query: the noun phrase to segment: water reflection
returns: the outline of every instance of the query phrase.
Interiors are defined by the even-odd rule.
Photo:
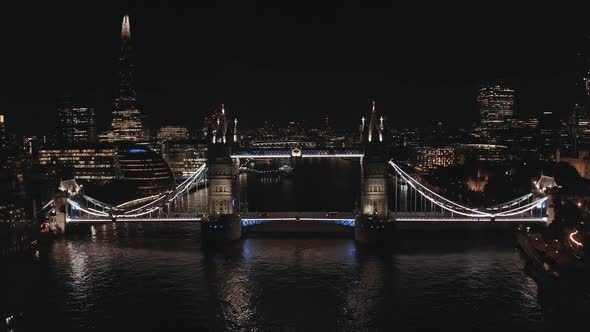
[[[209,322],[210,328],[225,330],[253,329],[258,323],[258,317],[256,309],[257,296],[250,271],[245,263],[245,251],[241,243],[239,243],[222,249],[205,251],[205,273],[210,297]]]
[[[576,325],[588,322],[588,300],[584,292],[559,293],[537,290],[537,286],[523,271],[524,260],[509,241],[405,241],[396,249],[376,250],[358,246],[352,239],[285,238],[276,239],[266,238],[245,239],[220,250],[202,250],[198,224],[155,224],[101,225],[86,234],[54,242],[42,249],[40,259],[33,262],[34,274],[29,268],[13,271],[9,290],[3,285],[4,303],[20,303],[25,312],[36,324],[35,328],[49,328],[62,331],[77,330],[166,330],[172,324],[196,330],[263,330],[271,328],[321,330],[390,330],[403,328],[434,329],[453,323],[459,329],[480,330],[518,328],[526,330]],[[27,281],[33,275],[40,280],[36,282]],[[24,296],[35,301],[18,301]],[[8,282],[8,275],[4,274],[2,281]]]

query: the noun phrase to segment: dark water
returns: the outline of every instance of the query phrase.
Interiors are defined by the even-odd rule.
[[[84,234],[79,234],[44,245],[38,258],[2,263],[0,278],[1,313],[22,312],[31,331],[173,331],[223,330],[238,331],[270,331],[459,330],[541,330],[566,329],[586,330],[580,326],[588,323],[588,303],[573,294],[560,294],[556,297],[540,295],[536,283],[523,273],[524,261],[511,239],[405,240],[395,248],[376,250],[357,245],[352,239],[308,238],[257,238],[245,239],[222,250],[205,250],[201,247],[199,224],[119,224],[94,227]],[[249,180],[250,189],[257,190],[268,184]],[[317,199],[319,193],[299,198],[298,203]],[[355,196],[343,189],[331,195]],[[276,194],[268,201],[276,205]]]
[[[358,159],[343,160],[339,159],[299,159],[291,164],[294,172],[289,176],[278,176],[274,173],[259,175],[254,174],[242,175],[240,190],[241,200],[247,202],[247,210],[252,211],[333,211],[352,212],[360,200],[360,163]],[[257,162],[254,167],[261,170],[270,170],[275,169],[281,162],[276,162],[269,164],[265,162]]]

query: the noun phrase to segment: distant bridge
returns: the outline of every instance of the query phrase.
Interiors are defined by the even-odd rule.
[[[283,158],[290,158],[294,157],[307,158],[362,158],[364,155],[362,150],[352,149],[316,149],[295,148],[291,149],[258,149],[240,150],[232,152],[231,157],[234,158],[262,159]]]

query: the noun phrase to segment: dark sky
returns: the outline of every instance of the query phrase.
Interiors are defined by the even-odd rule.
[[[270,8],[250,2],[244,7],[213,5],[187,7],[180,2],[168,1],[166,6],[146,6],[139,1],[124,5],[79,5],[88,1],[48,1],[51,5],[36,6],[32,1],[18,7],[0,8],[1,51],[0,114],[5,114],[10,127],[27,134],[41,133],[54,126],[58,99],[67,89],[71,90],[75,100],[96,105],[99,121],[104,126],[110,121],[111,103],[116,86],[120,23],[124,11],[130,13],[137,68],[137,88],[142,112],[150,117],[150,124],[199,124],[204,113],[218,103],[225,102],[228,111],[246,125],[262,125],[264,118],[279,120],[303,119],[319,124],[326,113],[340,127],[352,127],[368,108],[370,98],[375,97],[379,108],[390,117],[396,126],[413,125],[436,119],[463,126],[476,118],[475,91],[481,80],[504,79],[517,88],[517,114],[532,114],[548,109],[566,113],[573,102],[576,81],[583,70],[576,53],[590,45],[589,8],[535,8],[525,6],[498,8],[478,8],[427,6],[414,8],[340,5],[321,7],[289,2],[282,8]]]

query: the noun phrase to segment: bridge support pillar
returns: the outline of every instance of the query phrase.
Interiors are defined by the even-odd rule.
[[[387,245],[395,242],[397,233],[396,231],[395,222],[389,221],[390,220],[364,215],[358,215],[355,220],[355,224],[354,235],[357,242],[370,245]]]
[[[240,216],[233,214],[223,215],[213,218],[205,220],[201,223],[201,233],[203,244],[210,246],[222,245],[240,239],[242,235],[242,225]]]

